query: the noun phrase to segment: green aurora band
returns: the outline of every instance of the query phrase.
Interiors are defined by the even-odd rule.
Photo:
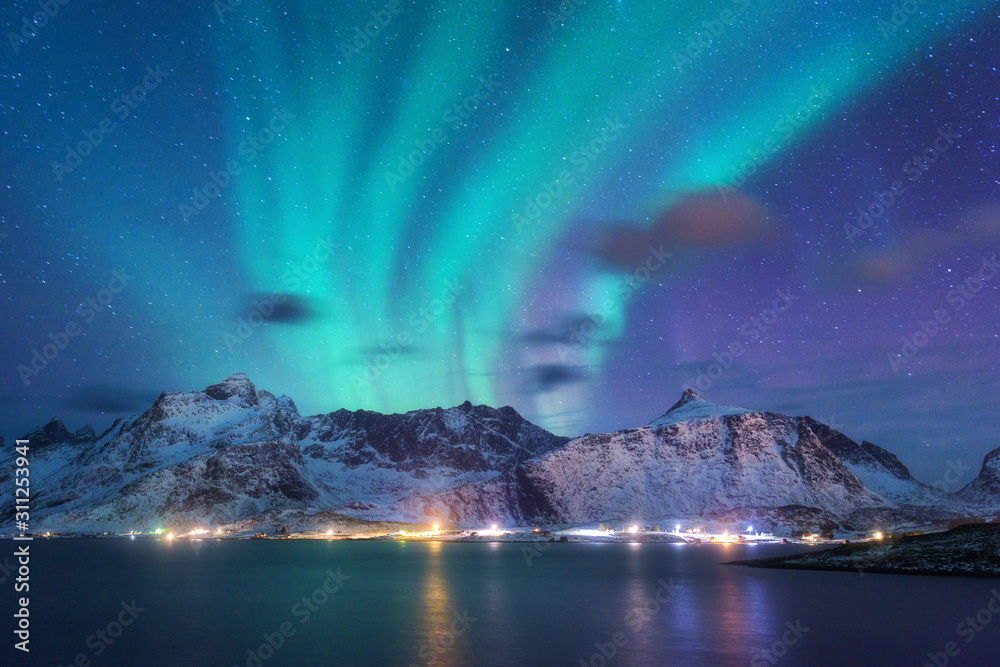
[[[882,34],[893,9],[888,3],[845,2],[836,7],[742,0],[731,2],[614,3],[586,0],[560,22],[535,5],[481,2],[401,3],[397,14],[376,1],[339,9],[322,2],[244,3],[227,16],[219,76],[231,99],[227,123],[233,155],[241,141],[269,123],[273,107],[285,107],[296,117],[234,180],[235,219],[248,277],[259,293],[288,292],[304,300],[316,316],[304,325],[273,327],[264,334],[275,368],[306,377],[305,387],[331,405],[392,411],[472,400],[495,405],[504,360],[512,356],[510,332],[523,328],[526,304],[547,287],[544,274],[555,246],[584,214],[647,221],[686,193],[730,183],[753,153],[771,142],[779,147],[768,158],[780,168],[782,153],[855,101],[899,74],[918,54],[964,21],[976,21],[991,2],[934,3],[910,18],[904,28]],[[571,156],[597,137],[610,118],[626,126],[530,224],[517,225],[515,216],[571,166]],[[589,313],[614,298],[625,273],[603,268],[577,280],[566,306]],[[450,110],[491,78],[500,84],[462,123],[445,122]],[[328,235],[336,246],[335,254],[298,284],[289,284],[288,270],[302,266]],[[392,179],[402,159],[437,130],[446,136],[409,176]],[[374,12],[392,19],[356,51],[346,49]],[[820,89],[825,94],[793,132],[778,130],[781,119],[792,116]],[[582,349],[579,362],[599,369],[605,354],[600,345]],[[612,337],[624,328],[628,307],[605,312]],[[562,398],[537,398],[541,419],[566,408]],[[655,164],[635,163],[635,150],[653,144],[662,152]],[[678,59],[709,26],[716,32],[707,47]],[[461,292],[443,311],[437,306],[456,284]],[[395,354],[394,340],[413,341]],[[603,204],[605,193],[614,193],[615,204]],[[759,54],[777,34],[771,53]]]

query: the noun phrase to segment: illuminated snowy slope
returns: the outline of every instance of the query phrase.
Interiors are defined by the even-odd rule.
[[[37,456],[52,451],[33,471],[33,517],[35,528],[94,530],[144,530],[170,523],[188,525],[214,524],[248,518],[269,509],[302,508],[341,508],[374,516],[388,516],[388,507],[402,496],[440,491],[462,483],[487,480],[533,456],[545,453],[567,441],[526,422],[511,408],[463,405],[448,409],[419,410],[400,415],[345,410],[312,417],[300,417],[291,399],[259,390],[241,373],[202,391],[165,393],[142,415],[118,421],[96,441],[86,429],[72,436],[56,421],[29,436]],[[2,523],[8,526],[13,516],[2,516]]]
[[[32,453],[33,526],[37,530],[121,531],[220,525],[280,510],[332,511],[364,519],[440,521],[475,527],[485,521],[557,523],[709,514],[744,508],[807,507],[839,517],[886,517],[893,513],[966,511],[970,505],[989,507],[996,497],[993,457],[978,480],[959,495],[942,493],[916,481],[893,455],[867,442],[859,444],[813,419],[711,404],[689,390],[669,411],[646,426],[573,439],[557,437],[523,419],[514,409],[470,404],[393,414],[345,410],[309,417],[300,416],[292,400],[257,389],[244,374],[237,374],[202,391],[163,393],[144,414],[120,420],[99,437],[87,428],[71,434],[58,419],[28,434]],[[13,515],[0,515],[0,526],[9,531]]]
[[[521,465],[515,473],[479,486],[467,486],[437,496],[408,499],[400,504],[413,514],[448,515],[460,522],[537,519],[558,523],[708,514],[740,508],[812,507],[866,524],[871,517],[898,517],[906,513],[938,516],[965,507],[955,498],[917,482],[894,456],[869,443],[858,444],[812,419],[711,404],[689,389],[671,409],[647,426],[575,439],[560,449]]]

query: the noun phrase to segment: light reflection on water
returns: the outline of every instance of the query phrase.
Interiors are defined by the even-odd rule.
[[[794,553],[795,547],[646,544],[552,544],[526,560],[523,543],[245,542],[207,541],[197,550],[141,540],[49,542],[40,545],[32,579],[34,631],[46,640],[32,657],[40,664],[69,664],[85,647],[86,636],[112,619],[121,602],[134,599],[147,610],[100,658],[101,664],[141,664],[245,665],[247,648],[259,645],[264,633],[291,619],[296,631],[263,667],[282,665],[581,665],[604,647],[614,647],[614,665],[746,665],[781,638],[788,624],[800,620],[810,630],[780,659],[780,665],[861,665],[924,664],[927,654],[956,639],[955,624],[985,605],[997,581],[846,573],[753,570],[719,564],[726,560]],[[308,623],[298,624],[289,607],[318,587],[332,567],[350,577]],[[986,627],[949,665],[1000,664],[1000,619]]]
[[[426,542],[428,570],[424,579],[420,620],[423,626],[422,640],[416,655],[422,660],[447,667],[462,664],[455,642],[456,638],[451,631],[451,626],[454,620],[453,610],[442,568],[441,556],[442,544],[438,542]]]

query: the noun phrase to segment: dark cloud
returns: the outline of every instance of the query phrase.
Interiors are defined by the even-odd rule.
[[[65,407],[89,412],[108,413],[130,413],[141,412],[147,409],[159,396],[159,392],[110,384],[90,384],[73,390],[69,392],[64,402]]]
[[[912,280],[928,267],[941,262],[953,263],[956,257],[968,257],[974,262],[980,262],[982,256],[990,257],[1000,251],[1000,206],[984,205],[974,208],[953,223],[943,227],[916,229],[901,235],[895,243],[878,247],[868,243],[867,235],[872,234],[872,230],[868,230],[854,243],[862,249],[836,265],[823,265],[819,271],[824,283],[833,287],[854,290],[859,287],[876,288],[895,287]],[[889,220],[879,220],[875,223],[890,227]]]
[[[595,342],[595,338],[602,325],[599,317],[584,313],[578,313],[566,318],[561,324],[553,328],[539,328],[519,334],[516,338],[521,342],[531,345],[558,345],[585,346],[592,342]]]
[[[560,364],[541,364],[530,369],[530,388],[538,393],[542,393],[554,390],[564,385],[578,383],[584,381],[588,376],[585,368],[578,366],[571,366]]]
[[[652,249],[663,247],[666,252],[687,249],[724,249],[777,240],[778,235],[776,225],[769,217],[764,207],[742,193],[727,191],[725,195],[715,189],[687,194],[676,203],[657,214],[653,226],[644,226],[633,223],[621,223],[612,227],[598,247],[597,254],[610,264],[629,269],[645,261]]]
[[[566,344],[569,339],[569,332],[565,330],[558,330],[536,329],[518,335],[518,341],[532,345],[549,345]]]
[[[775,239],[775,231],[764,208],[748,196],[734,191],[724,195],[716,190],[686,195],[680,202],[661,213],[652,231],[654,239],[673,246],[697,246],[717,249]]]
[[[270,293],[258,293],[247,297],[239,315],[242,318],[246,318],[252,313],[258,313],[263,319],[265,323],[303,324],[315,319],[316,315],[303,298],[292,294]]]
[[[376,356],[386,354],[393,356],[408,356],[416,354],[421,349],[411,344],[404,346],[396,342],[392,343],[386,343],[383,345],[371,345],[362,347],[358,349],[358,354],[361,359],[366,362],[370,359]]]

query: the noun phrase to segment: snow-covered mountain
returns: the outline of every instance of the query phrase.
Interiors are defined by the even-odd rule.
[[[903,508],[953,509],[952,498],[914,480],[905,467],[891,454],[869,443],[859,444],[808,417],[796,417],[711,404],[689,389],[667,413],[643,427],[581,437],[550,453],[523,464],[514,475],[506,475],[478,488],[462,487],[430,498],[410,499],[408,508],[424,506],[428,515],[449,512],[454,521],[467,521],[478,513],[497,520],[524,520],[532,510],[540,520],[555,523],[574,523],[606,520],[717,514],[738,508],[810,507],[841,517]]]
[[[275,509],[344,509],[373,518],[391,518],[389,507],[399,498],[418,493],[431,493],[463,483],[485,481],[517,466],[520,461],[555,449],[567,441],[529,423],[510,407],[495,409],[468,403],[449,409],[418,410],[399,415],[343,411],[303,418],[290,398],[257,389],[244,374],[237,374],[200,392],[164,392],[143,415],[118,420],[99,438],[88,428],[71,435],[57,418],[26,436],[31,446],[33,525],[37,530],[146,530],[163,526],[229,523]],[[0,513],[0,526],[9,527],[13,515]],[[11,466],[4,466],[0,483],[10,476]]]
[[[990,512],[1000,514],[1000,447],[985,455],[981,471],[978,476],[958,493],[959,498],[971,506]]]
[[[257,389],[244,374],[237,374],[202,391],[164,393],[143,414],[119,420],[98,437],[88,427],[71,434],[57,418],[24,437],[30,441],[32,474],[32,525],[35,530],[127,531],[231,524],[292,509],[303,513],[332,512],[367,520],[446,522],[475,528],[492,521],[511,523],[563,523],[729,513],[735,510],[771,512],[790,506],[800,515],[805,508],[842,519],[963,510],[967,505],[996,506],[1000,454],[993,452],[979,479],[957,495],[945,494],[915,481],[897,457],[870,443],[859,444],[813,419],[711,404],[689,390],[669,411],[646,426],[573,439],[558,437],[524,420],[513,408],[464,405],[388,415],[361,410],[302,417],[290,398]],[[0,529],[10,530],[13,515],[0,512]],[[10,478],[12,466],[2,467],[0,484]]]
[[[822,443],[860,480],[886,502],[893,505],[916,505],[936,506],[952,504],[952,500],[947,493],[917,481],[895,455],[867,441],[858,444],[841,433],[809,417],[805,417],[806,424]]]

